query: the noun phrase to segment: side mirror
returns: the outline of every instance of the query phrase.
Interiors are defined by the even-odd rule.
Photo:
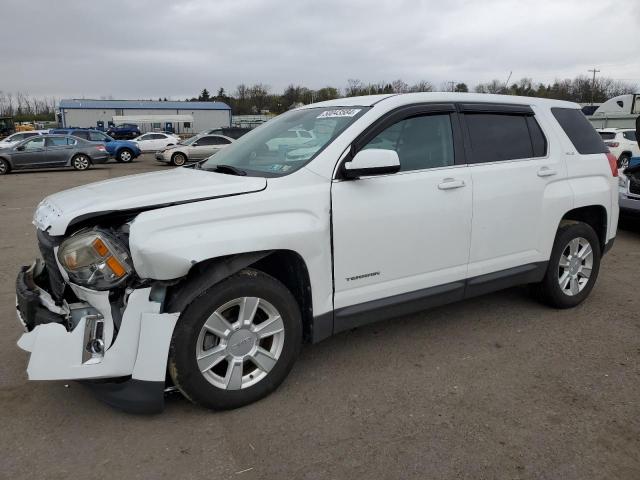
[[[15,150],[19,151],[23,151],[25,150],[25,146],[23,145],[21,145],[15,148],[17,149]]]
[[[400,162],[397,152],[392,150],[380,149],[367,149],[359,151],[352,160],[343,164],[342,173],[344,178],[349,179],[355,179],[364,176],[379,175],[397,173],[400,169]]]

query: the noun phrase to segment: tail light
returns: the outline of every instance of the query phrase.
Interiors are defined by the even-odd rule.
[[[96,148],[99,151],[105,152],[106,151],[106,147],[103,145],[97,145]]]
[[[620,146],[619,142],[604,142],[606,146],[616,148]]]
[[[618,172],[617,159],[613,154],[609,153],[606,154],[612,174],[613,177],[618,177]]]

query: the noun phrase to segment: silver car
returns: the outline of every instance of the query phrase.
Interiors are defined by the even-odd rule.
[[[176,145],[157,152],[155,156],[156,160],[169,163],[176,166],[181,166],[188,162],[192,162],[202,160],[209,157],[234,142],[234,139],[223,135],[206,135],[202,136],[194,136]]]
[[[104,144],[98,144],[68,135],[40,135],[22,141],[12,147],[0,149],[0,176],[14,170],[62,167],[71,167],[77,170],[86,170],[93,164],[105,163],[109,160],[109,155]]]

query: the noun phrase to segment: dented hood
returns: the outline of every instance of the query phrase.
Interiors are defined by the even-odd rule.
[[[127,176],[89,184],[60,192],[45,198],[36,209],[33,222],[38,228],[55,236],[64,234],[68,227],[86,219],[116,212],[139,211],[182,203],[255,192],[265,189],[267,182],[263,177],[245,177],[228,175],[190,168],[178,168],[165,171]]]

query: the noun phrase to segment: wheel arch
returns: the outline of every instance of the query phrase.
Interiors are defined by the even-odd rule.
[[[601,251],[603,251],[607,241],[607,236],[608,222],[607,211],[605,207],[601,205],[589,205],[575,208],[565,213],[561,220],[560,224],[567,221],[576,221],[585,223],[591,226],[597,234],[599,240]]]
[[[253,268],[261,271],[277,279],[291,292],[299,306],[303,322],[303,333],[305,341],[311,341],[313,334],[313,313],[312,290],[309,272],[303,257],[295,251],[282,249],[276,250],[249,252],[204,260],[193,265],[186,276],[167,287],[163,310],[168,313],[183,311],[187,305],[204,292],[218,283],[246,268]]]

